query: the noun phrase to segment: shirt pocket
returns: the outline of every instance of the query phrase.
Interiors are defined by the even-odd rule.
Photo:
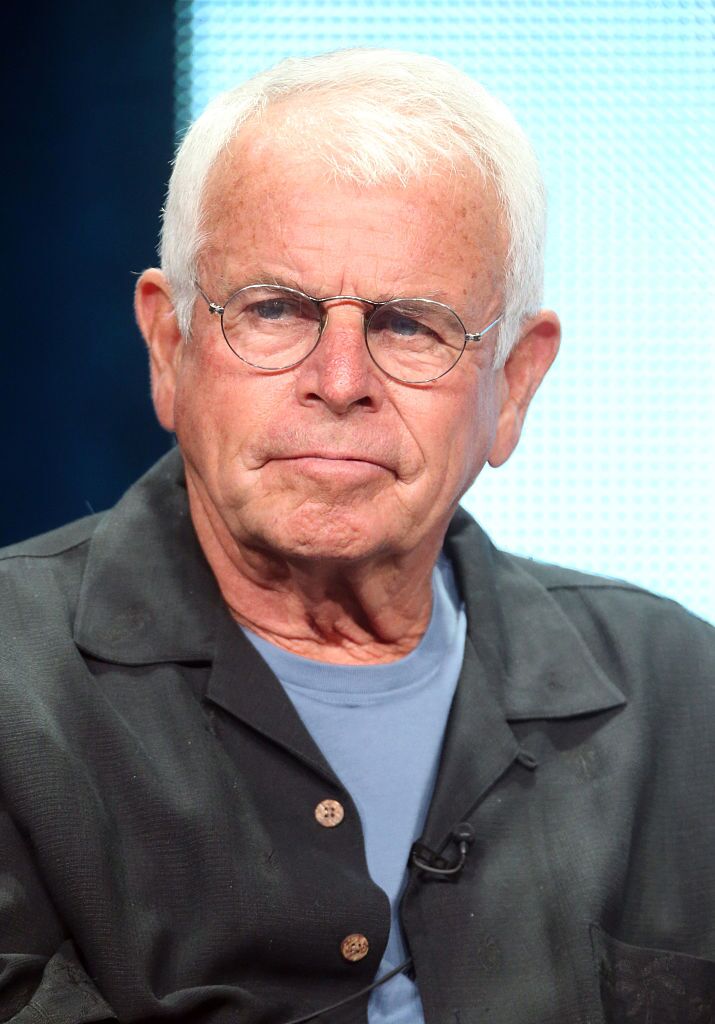
[[[635,946],[615,939],[596,925],[591,924],[591,939],[598,975],[605,1024],[715,1024],[715,961],[672,951]]]

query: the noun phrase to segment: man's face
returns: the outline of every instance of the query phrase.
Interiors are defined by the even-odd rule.
[[[281,372],[264,372],[245,364],[227,347],[217,319],[200,298],[195,309],[192,340],[175,348],[169,379],[156,402],[161,421],[178,435],[191,488],[213,528],[249,548],[291,558],[357,560],[423,552],[431,559],[458,501],[499,442],[499,413],[509,394],[504,372],[492,369],[494,331],[480,344],[469,344],[460,362],[444,377],[428,385],[405,385],[389,378],[371,361],[363,339],[363,307],[348,303],[331,306],[320,344],[301,365]],[[438,175],[425,180],[365,188],[329,181],[322,164],[256,132],[246,134],[211,172],[206,200],[208,240],[200,262],[200,287],[218,304],[246,284],[272,282],[295,287],[317,297],[347,293],[375,300],[424,296],[452,305],[470,331],[479,331],[502,311],[505,242],[492,190],[458,176]]]

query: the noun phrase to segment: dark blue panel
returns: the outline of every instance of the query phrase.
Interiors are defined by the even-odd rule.
[[[113,503],[127,485],[169,445],[169,438],[156,424],[149,400],[145,354],[132,314],[133,273],[154,262],[158,222],[173,146],[173,4],[168,0],[11,4],[3,16],[3,97],[9,117],[6,189],[8,221],[4,233],[2,360],[3,398],[0,408],[3,492],[0,501],[0,543],[10,542]]]

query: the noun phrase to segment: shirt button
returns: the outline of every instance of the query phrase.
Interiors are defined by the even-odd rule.
[[[348,962],[356,962],[362,960],[367,954],[369,950],[369,944],[367,939],[363,934],[356,933],[346,936],[341,943],[341,954]]]
[[[322,826],[326,828],[332,828],[338,826],[342,821],[344,817],[344,809],[340,802],[332,799],[324,799],[316,807],[314,812],[317,822]]]

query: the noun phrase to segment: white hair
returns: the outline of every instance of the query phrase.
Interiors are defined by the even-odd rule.
[[[484,176],[494,184],[509,242],[505,270],[505,313],[497,338],[496,363],[501,366],[518,337],[521,321],[539,310],[542,298],[545,221],[545,193],[539,166],[531,145],[507,108],[467,75],[433,57],[391,50],[351,49],[303,59],[291,58],[216,97],[188,131],[177,153],[166,200],[160,246],[161,266],[169,281],[180,331],[188,339],[196,294],[197,264],[205,236],[204,196],[209,172],[246,123],[259,124],[267,109],[287,100],[320,110],[320,134],[310,145],[336,178],[367,186],[392,180],[403,184],[442,165],[453,169],[474,166],[481,185]]]

